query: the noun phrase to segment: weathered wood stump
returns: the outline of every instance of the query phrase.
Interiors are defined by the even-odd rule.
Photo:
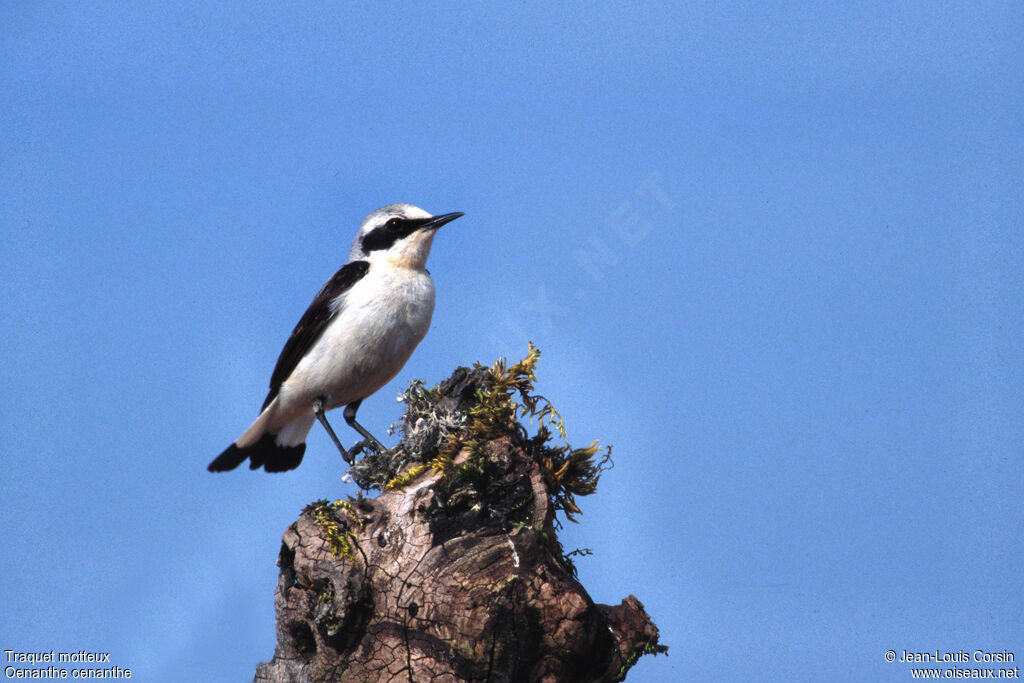
[[[404,447],[414,444],[413,463],[434,462],[436,469],[420,466],[374,499],[363,497],[311,504],[285,532],[278,561],[280,575],[276,591],[277,643],[273,660],[258,665],[256,682],[342,681],[619,681],[641,654],[666,650],[658,644],[658,631],[635,596],[628,597],[615,607],[595,604],[578,581],[556,537],[556,507],[560,507],[550,462],[538,456],[543,439],[528,437],[519,424],[503,430],[483,429],[471,434],[464,423],[455,438],[447,429],[436,435],[422,412],[406,415]],[[488,368],[460,369],[429,396],[431,419],[470,414]],[[446,448],[457,455],[437,465]],[[425,447],[423,431],[433,435]]]

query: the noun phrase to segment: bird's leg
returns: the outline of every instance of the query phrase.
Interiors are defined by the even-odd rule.
[[[354,463],[355,449],[351,452],[345,449],[336,435],[333,429],[327,420],[323,407],[323,400],[319,398],[313,402],[313,410],[314,414],[324,427],[345,461],[350,465]]]
[[[368,445],[379,453],[383,453],[387,450],[378,440],[356,421],[355,417],[362,400],[362,398],[347,405],[344,411],[344,417],[348,425],[364,436],[365,442],[356,445],[353,450],[364,445]]]

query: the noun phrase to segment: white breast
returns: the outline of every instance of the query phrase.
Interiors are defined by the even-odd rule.
[[[278,420],[307,412],[316,398],[325,397],[328,410],[366,397],[378,390],[399,372],[429,328],[434,306],[434,286],[425,270],[387,267],[380,263],[373,263],[366,275],[347,292],[338,312],[319,340],[282,385],[280,393]]]

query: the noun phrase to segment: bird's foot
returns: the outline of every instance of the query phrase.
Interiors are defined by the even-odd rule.
[[[389,450],[375,439],[370,440],[366,439],[356,442],[348,452],[349,456],[354,460],[355,456],[361,453],[365,453],[372,452],[373,454],[380,455],[385,453]]]

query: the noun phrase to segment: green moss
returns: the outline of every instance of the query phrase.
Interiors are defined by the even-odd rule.
[[[540,466],[555,509],[563,512],[569,521],[575,521],[575,515],[581,512],[576,502],[576,497],[594,494],[601,475],[611,464],[611,447],[601,448],[596,440],[586,448],[573,448],[568,442],[564,420],[548,399],[535,393],[536,369],[541,352],[530,342],[526,358],[508,367],[502,358],[491,367],[484,387],[477,392],[478,402],[469,412],[472,419],[470,425],[490,439],[514,429],[526,438],[526,433],[519,421],[525,418],[531,425],[536,418],[538,427],[535,435],[526,439],[527,451]]]
[[[393,478],[384,486],[384,490],[387,491],[398,488],[403,488],[419,477],[425,472],[430,469],[430,465],[422,464],[411,468],[404,473]]]
[[[336,558],[344,557],[350,561],[355,561],[353,550],[356,544],[356,538],[351,529],[355,527],[362,528],[363,522],[351,504],[347,501],[338,499],[331,503],[326,500],[315,501],[304,508],[303,512],[309,514],[313,520],[322,530],[331,548],[332,553]]]
[[[462,369],[462,378],[471,393],[460,394],[457,401],[439,387],[426,388],[421,380],[414,381],[399,399],[408,404],[402,427],[404,438],[400,444],[385,454],[368,457],[353,467],[353,475],[361,486],[392,490],[406,487],[429,470],[443,474],[449,500],[463,501],[476,496],[507,472],[506,463],[495,463],[485,447],[488,443],[507,436],[512,436],[540,466],[554,509],[573,522],[580,511],[576,498],[594,493],[601,474],[611,465],[611,449],[599,447],[597,440],[585,448],[573,448],[568,442],[563,418],[548,399],[535,392],[536,371],[541,352],[530,342],[526,358],[510,365],[502,358],[489,367],[476,363],[472,369]],[[465,450],[469,458],[456,466],[455,459]],[[523,424],[537,425],[532,437]]]
[[[628,671],[634,666],[641,656],[648,655],[655,655],[667,653],[669,647],[652,643],[645,643],[633,651],[624,663],[620,669],[617,676],[618,681],[624,680]]]
[[[574,556],[589,556],[593,554],[593,551],[589,548],[578,548],[562,555],[559,558],[563,567],[575,578],[578,578],[577,568],[573,559]]]

